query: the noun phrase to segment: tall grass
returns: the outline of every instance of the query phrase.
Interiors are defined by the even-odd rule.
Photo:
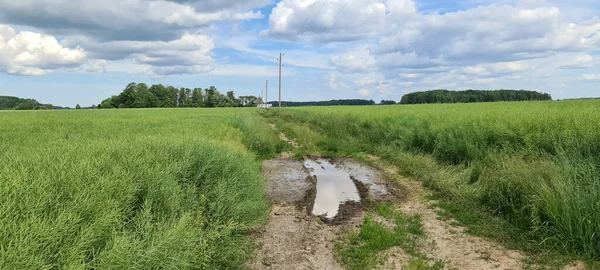
[[[157,109],[151,110],[64,111],[48,112],[0,112],[0,269],[227,269],[244,268],[244,263],[251,255],[253,244],[245,235],[248,230],[260,225],[268,207],[263,198],[263,183],[255,153],[248,152],[242,141],[244,133],[233,126],[237,116],[255,117],[249,110],[194,110]]]
[[[530,102],[508,103],[414,105],[398,106],[303,108],[284,110],[278,117],[287,122],[294,122],[306,125],[356,151],[375,153],[399,165],[403,173],[419,178],[431,187],[460,201],[477,202],[489,211],[505,218],[515,225],[536,235],[538,242],[561,247],[571,252],[600,259],[600,101],[561,101],[557,102]]]

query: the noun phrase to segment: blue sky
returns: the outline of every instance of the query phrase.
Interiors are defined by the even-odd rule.
[[[269,101],[276,98],[279,51],[283,53],[283,99],[300,101],[355,98],[399,100],[405,93],[434,89],[528,89],[550,93],[555,99],[600,96],[600,4],[595,0],[466,0],[462,1],[440,0],[188,0],[106,0],[101,2],[69,0],[59,2],[47,0],[0,0],[0,77],[0,94],[34,98],[42,102],[65,106],[97,104],[110,95],[118,94],[130,82],[161,83],[178,87],[208,87],[213,85],[223,92],[233,90],[238,95],[259,95],[268,79],[270,83]]]

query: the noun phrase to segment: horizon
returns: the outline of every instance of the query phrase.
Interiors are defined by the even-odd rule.
[[[594,0],[507,0],[503,1],[479,0],[445,1],[423,0],[280,0],[205,1],[201,0],[162,0],[106,1],[101,5],[70,0],[59,3],[47,0],[20,1],[0,0],[0,95],[35,99],[42,103],[65,107],[88,107],[122,91],[129,82],[170,85],[187,88],[215,86],[223,93],[232,89],[236,95],[259,95],[269,80],[269,92],[278,92],[278,56],[283,52],[282,100],[299,102],[344,99],[389,100],[399,101],[404,94],[437,89],[465,90],[470,89],[523,89],[550,94],[554,100],[598,97],[597,88],[600,81],[600,5]]]
[[[352,100],[371,101],[375,102],[374,106],[375,105],[390,105],[392,104],[382,104],[379,102],[388,101],[393,101],[397,103],[392,105],[411,105],[413,104],[401,104],[401,99],[399,100],[387,99],[377,100],[365,98],[338,98],[340,99],[316,100],[306,100],[302,101],[292,100],[281,100],[281,103],[306,103],[336,101],[348,101]],[[521,89],[467,89],[463,90],[443,89],[433,89],[429,90],[417,91],[404,94],[405,95],[413,93],[421,93],[435,91],[451,91],[455,92],[474,91],[522,91],[531,92],[531,90]],[[37,101],[41,104],[49,104],[59,108],[72,109],[75,107],[60,105],[62,104],[55,104],[43,102],[31,97],[27,97],[9,96],[10,97],[15,97],[23,99],[33,99]],[[578,99],[600,99],[600,97],[582,97],[578,98],[556,99],[552,97],[549,101],[556,101]],[[95,108],[99,104],[95,104],[81,106],[82,105],[78,103],[75,105],[80,105],[83,109],[88,109]],[[265,101],[264,104],[272,103],[275,104],[279,102],[278,100],[271,100],[269,101]],[[512,101],[500,100],[498,101],[492,101],[495,102],[510,102]],[[545,94],[544,92],[532,91],[541,94]],[[337,105],[326,105],[329,106],[339,106]],[[456,103],[465,103],[463,102],[453,102]],[[354,106],[352,105],[343,105],[346,106]],[[513,101],[516,102],[523,102],[521,101]],[[261,98],[263,97],[257,96],[255,96]],[[154,108],[160,108],[159,106]],[[366,106],[364,105],[358,105],[361,106]]]

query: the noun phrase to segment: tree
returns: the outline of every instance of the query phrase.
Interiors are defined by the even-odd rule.
[[[206,94],[206,98],[205,103],[206,107],[210,107],[208,108],[215,107],[218,103],[218,97],[219,93],[214,86],[210,86],[209,88],[205,89]]]
[[[187,88],[181,88],[178,93],[178,106],[181,107],[190,107],[192,106],[191,95],[191,89]]]
[[[116,96],[112,96],[102,101],[99,107],[101,107],[103,109],[115,108],[116,107],[114,103],[114,100],[118,97]]]
[[[240,101],[240,100],[235,97],[234,91],[228,91],[227,93],[227,97],[229,102],[233,107],[237,107],[241,106]]]
[[[257,106],[258,98],[255,96],[248,96],[246,97],[247,103],[247,107],[255,107]]]
[[[15,110],[34,110],[39,108],[37,107],[41,104],[34,99],[25,99],[24,101],[15,107]]]
[[[133,105],[132,103],[131,107],[136,108],[152,108],[157,107],[159,102],[157,97],[149,90],[146,84],[142,83],[140,83],[135,87],[134,100]]]
[[[178,101],[179,90],[176,88],[172,86],[168,86],[166,89],[167,95],[167,97],[164,102],[164,106],[162,107],[177,107],[179,106]]]
[[[191,101],[193,107],[203,107],[204,105],[204,99],[201,88],[194,88],[192,92]]]
[[[76,109],[81,109],[81,107],[78,103],[76,106]]]
[[[114,106],[117,107],[122,108],[120,107],[130,108],[132,107],[134,102],[135,102],[136,83],[132,82],[133,83],[128,84],[124,91],[120,94],[119,94],[115,100],[113,100]]]

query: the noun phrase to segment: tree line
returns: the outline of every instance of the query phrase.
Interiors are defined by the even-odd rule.
[[[97,107],[98,109],[117,108],[162,108],[185,107],[253,107],[263,103],[261,97],[251,96],[240,96],[236,97],[233,91],[229,91],[224,94],[220,93],[214,85],[206,89],[198,88],[176,88],[172,86],[165,86],[161,84],[156,84],[149,87],[144,83],[129,83],[119,95],[112,96],[102,101]]]
[[[553,100],[550,94],[524,90],[471,90],[461,91],[439,90],[430,90],[432,91],[416,92],[407,94],[402,97],[400,104],[414,104],[437,103],[461,103],[484,102],[509,101],[530,101]]]
[[[56,108],[51,104],[43,104],[34,99],[27,99],[11,96],[0,96],[0,110],[51,110]]]

